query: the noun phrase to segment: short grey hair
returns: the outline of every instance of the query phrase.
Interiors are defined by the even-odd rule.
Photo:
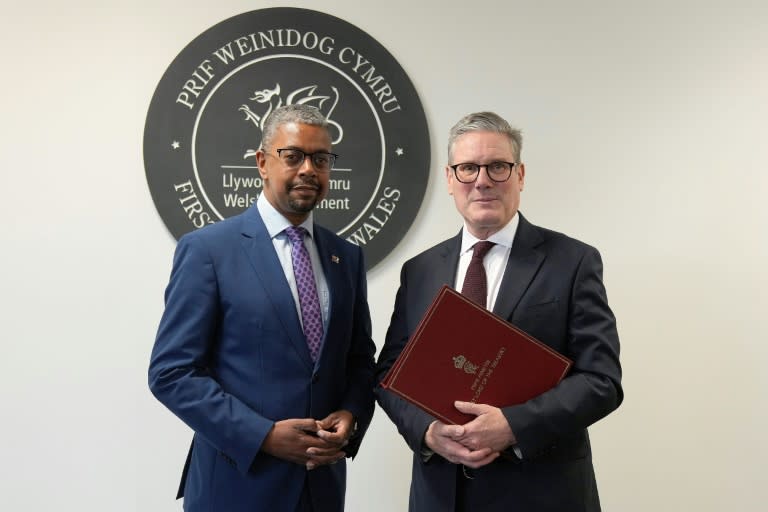
[[[279,107],[269,114],[263,126],[261,146],[262,149],[270,149],[276,130],[283,125],[291,123],[297,123],[315,126],[319,126],[325,129],[332,139],[328,122],[321,112],[315,107],[302,104],[290,104]]]
[[[460,119],[450,130],[448,142],[448,158],[450,163],[452,160],[452,153],[454,144],[457,138],[467,133],[476,132],[489,132],[504,134],[510,141],[516,162],[520,163],[520,158],[522,147],[522,134],[521,130],[511,127],[507,121],[497,114],[489,111],[468,114]]]

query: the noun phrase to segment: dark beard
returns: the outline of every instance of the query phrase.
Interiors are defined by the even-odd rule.
[[[312,211],[316,205],[318,201],[319,196],[315,200],[310,203],[306,201],[296,201],[292,199],[289,199],[288,203],[291,208],[294,212],[301,213],[308,213]]]
[[[312,186],[316,188],[316,192],[315,199],[311,202],[306,200],[298,201],[291,198],[290,193],[296,184],[286,184],[286,195],[288,198],[288,203],[292,210],[298,213],[308,213],[312,211],[318,202],[321,196],[321,186],[314,180],[301,180],[299,184]]]

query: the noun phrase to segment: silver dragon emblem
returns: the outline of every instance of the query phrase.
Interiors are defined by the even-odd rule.
[[[295,104],[304,104],[315,106],[325,116],[335,135],[332,145],[337,145],[343,138],[343,130],[340,124],[333,120],[331,116],[339,101],[339,93],[336,87],[330,86],[332,94],[318,94],[318,85],[309,85],[295,90],[283,98],[281,94],[281,87],[279,83],[272,89],[265,89],[254,92],[252,96],[248,98],[253,104],[244,103],[237,109],[245,114],[245,121],[253,123],[262,133],[267,118],[274,110],[284,105]],[[242,158],[254,157],[257,151],[253,149],[248,149]]]

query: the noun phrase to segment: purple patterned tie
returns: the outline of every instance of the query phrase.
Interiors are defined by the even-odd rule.
[[[462,287],[461,294],[480,305],[486,308],[487,294],[487,282],[485,269],[483,265],[483,260],[488,251],[496,244],[488,241],[481,241],[474,245],[472,258],[468,267]]]
[[[285,231],[292,245],[292,260],[294,275],[299,297],[304,332],[313,362],[317,360],[323,336],[323,323],[314,275],[309,254],[304,242],[304,236],[308,231],[302,227],[290,226]]]

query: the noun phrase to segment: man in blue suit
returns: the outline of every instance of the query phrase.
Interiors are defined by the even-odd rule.
[[[257,202],[242,214],[185,235],[179,240],[149,370],[149,386],[155,396],[195,432],[179,491],[186,511],[227,512],[340,512],[344,507],[346,471],[344,459],[355,455],[373,414],[374,400],[372,391],[375,347],[372,340],[362,249],[313,223],[312,210],[326,194],[335,157],[326,119],[312,106],[288,105],[275,110],[266,121],[257,161],[264,188]]]
[[[448,190],[465,222],[460,233],[404,263],[392,318],[378,362],[377,379],[385,377],[439,289],[447,283],[574,361],[571,372],[554,388],[525,403],[503,407],[456,401],[456,409],[476,417],[465,425],[446,425],[385,389],[377,388],[377,399],[413,451],[410,512],[508,512],[598,512],[600,507],[586,427],[613,411],[623,400],[618,335],[602,281],[602,261],[596,249],[566,236],[531,224],[518,210],[526,170],[520,159],[521,133],[493,112],[480,112],[463,117],[451,130],[448,147],[449,164],[445,170]]]

